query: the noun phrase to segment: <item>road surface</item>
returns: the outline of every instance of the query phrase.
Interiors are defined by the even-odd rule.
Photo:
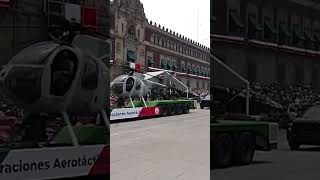
[[[303,180],[313,180],[320,179],[320,173],[319,169],[320,165],[320,148],[312,146],[302,146],[302,149],[298,151],[290,151],[285,137],[285,132],[281,132],[279,136],[279,149],[271,152],[259,152],[256,154],[254,163],[248,166],[237,167],[233,167],[225,169],[219,170],[215,170],[211,171],[211,180],[255,180]]]
[[[209,146],[209,121],[210,109],[196,110],[191,110],[190,114],[151,119],[136,121],[111,124],[111,180],[210,180],[210,172],[209,167],[210,163]]]

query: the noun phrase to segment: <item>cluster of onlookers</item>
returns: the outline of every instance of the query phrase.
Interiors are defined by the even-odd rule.
[[[320,91],[313,88],[311,86],[294,84],[286,86],[282,86],[277,83],[266,84],[260,83],[250,83],[250,98],[255,101],[275,107],[287,112],[294,112],[300,115],[306,110],[310,107],[314,105],[320,104]],[[235,96],[239,96],[246,97],[246,88],[244,87],[242,88],[226,88],[229,93]]]
[[[259,95],[263,97],[263,98],[267,97],[279,103],[287,110],[294,111],[298,113],[299,114],[303,113],[305,110],[311,106],[315,105],[320,104],[320,92],[310,86],[302,85],[298,85],[280,86],[280,85],[276,83],[270,84],[266,84],[254,83],[256,84],[252,84],[251,89]]]
[[[203,98],[209,94],[209,91],[206,89],[200,89],[194,88],[196,89],[192,89],[190,90],[190,94],[191,94],[198,97]]]
[[[10,105],[5,103],[4,101],[0,101],[0,143],[9,143],[15,140],[13,139],[17,137],[15,133],[16,133],[17,129],[21,128],[22,122],[24,115],[23,109],[21,109],[14,105]]]

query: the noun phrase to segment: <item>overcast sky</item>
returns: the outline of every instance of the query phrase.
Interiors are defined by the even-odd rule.
[[[160,25],[179,33],[206,46],[206,47],[210,47],[210,0],[196,0],[198,1],[190,0],[139,0],[143,3],[145,13],[147,18]],[[197,31],[197,25],[198,27],[198,34]],[[199,11],[199,16],[197,15]],[[199,20],[197,24],[197,19]]]

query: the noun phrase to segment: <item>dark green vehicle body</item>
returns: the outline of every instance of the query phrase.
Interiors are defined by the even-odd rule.
[[[277,148],[277,132],[278,128],[277,124],[249,120],[245,121],[225,120],[217,120],[211,122],[211,133],[210,137],[211,141],[211,164],[212,168],[221,168],[233,165],[241,165],[250,164],[253,159],[255,150],[269,151],[273,149]]]
[[[187,100],[179,99],[177,100],[160,100],[150,101],[146,101],[147,106],[150,107],[155,107],[159,106],[168,105],[185,104],[184,105],[188,104],[191,110],[196,108],[196,101],[194,100]],[[144,107],[144,105],[143,101],[133,101],[134,106],[137,107]],[[129,104],[125,107],[129,108],[133,107],[131,103],[127,103]]]

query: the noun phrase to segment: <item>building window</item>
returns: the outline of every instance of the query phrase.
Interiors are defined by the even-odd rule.
[[[181,62],[181,72],[184,72],[185,74],[186,70],[187,70],[184,62]]]
[[[154,63],[153,57],[149,56],[147,58],[147,63],[149,67],[153,67]]]
[[[315,46],[315,42],[316,42],[314,37],[316,36],[312,35],[312,32],[310,28],[305,28],[304,31],[304,35],[306,39],[304,43],[304,47],[308,49],[315,50],[316,50]]]
[[[320,41],[320,30],[319,29],[315,29],[317,30],[314,30],[314,33],[315,41],[318,42]],[[315,45],[315,50],[318,51],[320,50],[320,44],[318,43],[313,44]]]
[[[292,36],[289,30],[287,25],[283,22],[280,22],[279,27],[279,43],[282,44],[289,44],[291,36]]]
[[[257,19],[255,14],[249,14],[248,17],[248,37],[254,39],[259,39],[259,33],[264,29],[258,24]]]
[[[275,42],[276,38],[276,36],[278,32],[274,26],[272,21],[270,17],[265,17],[264,20],[264,39],[271,42]]]
[[[124,24],[122,22],[122,31],[121,31],[123,34],[124,30]]]
[[[134,63],[136,59],[136,55],[134,51],[128,50],[127,53],[127,61],[132,62]]]
[[[162,69],[166,69],[167,63],[164,57],[162,55],[160,58],[160,68]]]
[[[302,47],[303,45],[303,41],[305,41],[305,39],[304,35],[300,30],[300,29],[299,25],[295,24],[294,26],[293,24],[293,43],[295,46]]]
[[[178,71],[179,69],[178,64],[177,66],[177,62],[174,58],[173,60],[173,71]]]
[[[243,23],[238,12],[236,10],[232,9],[230,9],[229,12],[229,25],[228,30],[231,35],[239,36],[243,35],[244,24]]]

